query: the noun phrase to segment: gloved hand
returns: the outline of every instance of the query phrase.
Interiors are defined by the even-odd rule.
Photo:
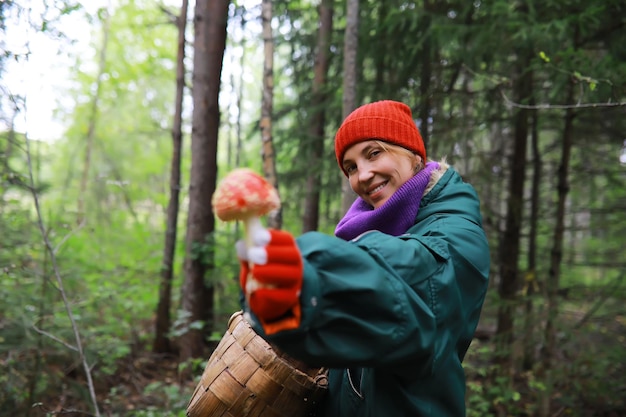
[[[261,228],[254,232],[251,238],[252,242],[250,246],[241,241],[236,243],[237,254],[241,262],[240,283],[246,297],[248,304],[260,321],[266,333],[271,334],[279,331],[297,328],[300,323],[301,311],[299,298],[302,286],[303,274],[303,260],[294,238],[290,233],[278,230]]]

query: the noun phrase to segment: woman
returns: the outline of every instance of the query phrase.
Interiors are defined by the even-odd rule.
[[[490,259],[488,246],[482,227],[477,195],[470,185],[463,182],[459,174],[444,162],[427,162],[425,148],[408,106],[394,101],[379,101],[362,106],[347,117],[335,136],[336,159],[358,198],[336,228],[335,237],[315,232],[306,233],[295,239],[288,232],[269,230],[254,235],[255,246],[248,248],[238,245],[239,257],[252,263],[251,271],[242,261],[241,284],[245,290],[249,271],[260,284],[247,290],[247,303],[258,321],[252,318],[254,329],[287,353],[312,365],[329,367],[329,393],[318,415],[331,417],[382,416],[465,416],[465,378],[461,363],[468,348],[478,321],[487,288]]]

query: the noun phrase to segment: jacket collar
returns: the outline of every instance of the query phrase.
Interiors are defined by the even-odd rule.
[[[448,169],[450,167],[446,160],[445,156],[439,161],[439,168],[431,173],[431,177],[423,195],[426,196],[434,187],[439,181]]]

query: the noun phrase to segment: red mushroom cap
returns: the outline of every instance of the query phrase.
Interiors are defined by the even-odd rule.
[[[239,220],[244,220],[253,216],[261,216],[280,207],[280,200],[276,189],[264,178],[252,170],[247,168],[239,168],[232,171],[221,181],[212,197],[212,203],[214,211],[220,220],[224,221]]]

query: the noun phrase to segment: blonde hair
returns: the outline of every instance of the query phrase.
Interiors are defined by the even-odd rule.
[[[397,156],[404,156],[409,157],[412,161],[417,157],[419,158],[419,162],[415,168],[415,173],[421,171],[425,166],[425,162],[421,156],[414,152],[408,149],[401,146],[378,140],[373,141],[378,144],[384,151]]]

